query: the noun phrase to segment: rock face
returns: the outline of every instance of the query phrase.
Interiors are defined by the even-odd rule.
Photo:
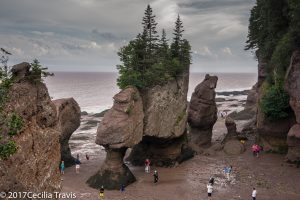
[[[290,105],[295,113],[296,119],[297,124],[292,127],[289,131],[287,140],[288,146],[288,152],[287,157],[289,161],[296,162],[296,161],[300,162],[300,50],[296,50],[293,54],[289,68],[286,75],[285,88],[288,93],[290,97]]]
[[[143,122],[144,116],[143,107],[143,103],[137,88],[129,87],[114,96],[114,105],[110,110],[106,112],[98,128],[97,133],[96,143],[105,147],[107,152],[106,159],[104,163],[96,174],[90,178],[87,182],[90,186],[98,189],[102,185],[108,189],[119,189],[122,184],[126,186],[135,181],[135,178],[128,168],[123,162],[123,158],[127,149],[137,144],[142,140],[143,132]]]
[[[162,86],[158,86],[142,91],[143,105],[145,114],[144,121],[144,125],[143,140],[137,145],[133,149],[129,158],[130,162],[134,165],[143,165],[146,158],[150,159],[152,164],[159,166],[172,166],[177,162],[181,162],[193,156],[193,152],[188,148],[186,136],[187,108],[187,96],[189,77],[189,73],[184,73],[183,75],[175,80],[170,81],[166,84]]]
[[[261,56],[260,55],[258,51],[256,51],[256,56],[258,59],[258,76],[257,89],[261,88],[261,87],[265,80],[267,76],[267,63],[266,59],[265,59]]]
[[[257,97],[257,87],[258,83],[256,83],[249,92],[247,98],[246,102],[246,106],[244,107],[249,108],[254,108],[256,111]]]
[[[260,108],[260,106],[257,106],[257,116],[256,120],[257,120],[256,126],[258,135],[259,143],[264,146],[264,149],[269,149],[277,151],[279,151],[287,146],[286,142],[287,138],[287,134],[292,125],[295,124],[295,120],[293,115],[291,112],[291,116],[285,119],[280,120],[276,121],[271,121],[267,120]],[[264,85],[266,82],[266,68],[267,70],[266,62],[258,56],[258,62],[259,60],[258,69],[258,82],[257,86],[258,94],[258,105],[264,94]]]
[[[217,108],[215,100],[215,94],[216,96],[215,90],[217,83],[218,77],[214,76],[206,75],[204,81],[198,85],[192,95],[188,111],[188,122],[191,128],[190,132],[191,138],[191,142],[199,146],[205,146],[210,145],[212,136],[212,130],[215,123],[217,119]]]
[[[232,118],[228,117],[227,117],[225,121],[225,124],[227,129],[227,133],[223,141],[223,143],[224,143],[232,139],[236,139],[238,134],[237,131],[236,124],[235,122]]]
[[[225,121],[226,129],[227,127],[228,134],[233,134],[231,135],[237,134],[237,130],[235,121],[231,118],[229,117],[227,117]]]
[[[10,114],[15,113],[22,117],[23,123],[23,127],[20,133],[11,138],[15,141],[18,148],[17,152],[5,160],[0,160],[0,191],[9,192],[7,191],[19,192],[23,191],[42,192],[46,191],[47,192],[59,191],[61,182],[59,170],[60,154],[59,133],[56,128],[57,122],[56,113],[56,109],[49,96],[46,86],[42,83],[37,83],[33,84],[27,80],[18,79],[19,82],[13,84],[10,89],[8,94],[8,98],[3,111]]]
[[[66,99],[62,99],[54,100],[53,103],[55,104],[57,112],[57,117],[58,123],[57,128],[60,133],[61,154],[61,158],[64,162],[66,167],[70,166],[75,164],[75,159],[76,158],[72,157],[71,152],[69,146],[69,140],[74,131],[80,126],[80,115],[81,117],[80,111],[81,113],[80,108],[77,102],[72,98],[68,98]]]
[[[189,79],[188,74],[184,74],[184,75],[176,80],[171,81],[163,86],[156,86],[146,91],[142,92],[142,94],[144,105],[145,116],[144,121],[144,136],[147,136],[159,138],[177,138],[181,136],[185,133],[187,117],[187,95]]]

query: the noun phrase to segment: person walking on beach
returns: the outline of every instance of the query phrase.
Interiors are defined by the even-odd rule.
[[[99,191],[99,195],[100,197],[104,197],[104,186],[102,185]]]
[[[255,188],[253,188],[252,195],[252,200],[256,200],[257,192]]]
[[[252,152],[253,152],[253,156],[257,156],[257,145],[255,144],[253,144],[251,148]]]
[[[232,170],[232,165],[230,165],[228,169],[228,179],[230,179],[230,175],[231,175],[233,168]]]
[[[252,146],[253,156],[259,157],[259,154],[262,149],[259,145],[255,144]]]
[[[226,174],[226,178],[229,180],[230,180],[230,176],[232,172],[232,166],[230,165],[229,167],[225,166],[224,171],[223,169],[225,176]]]
[[[211,176],[208,183],[212,185],[214,185],[214,178],[212,177]]]
[[[207,186],[207,188],[208,198],[211,199],[213,190],[213,188],[212,184],[209,183]]]
[[[158,181],[158,174],[157,170],[155,170],[153,175],[154,179],[154,183],[157,183]]]
[[[150,164],[151,164],[149,159],[147,158],[145,161],[145,171],[146,173],[150,173]]]
[[[125,190],[125,186],[126,185],[122,184],[120,190],[122,192],[126,191]]]
[[[65,168],[64,161],[62,161],[60,167],[61,175],[64,175],[64,170]]]
[[[81,163],[79,159],[79,156],[77,156],[77,158],[75,160],[75,166],[76,174],[79,174],[80,166]]]

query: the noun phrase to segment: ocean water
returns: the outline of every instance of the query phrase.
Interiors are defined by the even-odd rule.
[[[54,99],[73,97],[79,104],[81,108],[81,111],[86,111],[89,113],[97,113],[112,106],[113,102],[112,98],[119,90],[116,84],[118,73],[103,73],[99,72],[93,73],[87,72],[83,73],[67,72],[56,72],[54,77],[48,77],[45,81],[49,90],[50,96]],[[80,127],[72,134],[69,143],[73,157],[80,153],[81,157],[88,153],[91,157],[99,155],[105,156],[104,148],[96,144],[95,143],[97,128],[101,119],[93,117],[92,115],[82,116]],[[250,87],[255,84],[257,75],[255,74],[230,74],[228,73],[224,74],[216,74],[219,78],[217,87],[217,91],[239,91],[252,88]],[[235,101],[222,102],[218,107],[219,110],[225,110],[238,111],[242,109],[242,106],[232,107],[231,104],[236,104],[238,100],[245,100],[246,96],[240,95],[242,96],[224,97],[227,99],[235,99]],[[188,99],[190,99],[192,93],[197,84],[203,81],[205,74],[201,73],[191,73],[189,86]],[[100,121],[93,126],[86,129],[90,120]],[[220,135],[224,129],[217,129],[213,131],[215,135]]]
[[[116,81],[118,76],[118,73],[97,72],[55,72],[55,76],[46,78],[45,82],[47,86],[52,99],[66,98],[73,97],[79,104],[82,111],[86,111],[90,113],[95,113],[100,112],[112,106],[113,101],[112,97],[119,91]],[[219,73],[210,75],[217,75],[219,78],[216,91],[239,91],[251,88],[256,82],[258,76],[254,73]],[[188,99],[190,99],[192,93],[197,84],[203,81],[205,74],[203,73],[191,73],[189,86]]]

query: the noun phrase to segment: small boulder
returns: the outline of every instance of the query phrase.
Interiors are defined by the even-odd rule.
[[[291,162],[300,162],[300,124],[295,124],[290,130],[288,134],[287,141],[288,146],[288,150],[287,159]]]
[[[224,146],[224,152],[229,155],[239,155],[243,153],[244,153],[245,149],[244,145],[239,141],[237,140],[231,140],[227,142],[226,142]]]
[[[12,66],[11,70],[12,74],[13,77],[16,82],[18,82],[26,76],[29,75],[29,71],[31,67],[31,65],[30,64],[26,62],[21,62],[23,63],[20,63],[16,65]]]
[[[221,151],[224,147],[225,146],[220,143],[216,143],[214,144],[209,148],[215,151]]]
[[[81,116],[85,116],[89,114],[87,113],[89,112],[83,111],[81,112]]]
[[[225,123],[227,130],[228,134],[236,134],[237,132],[236,124],[234,120],[232,118],[228,117],[227,117],[225,121]]]
[[[225,123],[227,130],[227,135],[226,133],[224,140],[223,138],[222,144],[223,144],[230,140],[235,139],[237,138],[237,134],[238,135],[235,121],[230,117],[226,117]]]

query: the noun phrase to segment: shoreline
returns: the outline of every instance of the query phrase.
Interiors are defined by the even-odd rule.
[[[294,184],[300,177],[299,169],[297,169],[284,162],[284,155],[270,154],[263,153],[259,158],[253,157],[250,147],[254,141],[254,135],[246,143],[246,152],[238,156],[229,156],[221,151],[216,151],[212,153],[204,151],[204,153],[197,155],[193,158],[175,167],[167,168],[151,167],[158,170],[160,177],[159,183],[155,186],[152,181],[152,174],[145,174],[143,167],[128,166],[137,179],[137,181],[126,188],[125,192],[116,191],[105,191],[105,197],[100,198],[104,200],[117,200],[124,199],[132,200],[136,199],[155,200],[180,200],[184,199],[193,200],[207,200],[206,185],[210,176],[214,175],[215,181],[213,199],[247,199],[251,197],[252,187],[257,187],[258,195],[258,199],[271,200],[291,200],[300,199],[300,194],[297,194],[297,188]],[[97,190],[89,187],[85,182],[91,176],[99,169],[105,158],[106,152],[98,145],[94,144],[97,151],[90,154],[90,161],[85,160],[84,154],[79,146],[72,148],[72,154],[80,152],[82,161],[81,171],[79,175],[75,174],[75,167],[67,168],[64,177],[62,184],[62,192],[78,192],[77,199],[99,199]],[[225,101],[217,102],[218,110],[230,109],[230,113],[244,108],[245,100],[237,100],[235,96],[227,96]],[[213,144],[220,140],[227,132],[225,124],[225,119],[219,117],[213,129]],[[233,172],[231,182],[227,181],[222,169],[229,165],[233,165]],[[101,117],[96,118],[89,114],[82,117],[82,124],[78,131],[90,120],[101,120]],[[90,143],[94,137],[95,139],[97,124],[95,125],[84,134],[91,133]],[[240,131],[249,120],[236,120],[238,131]],[[234,104],[238,104],[238,106],[230,107]]]
[[[182,198],[192,200],[207,200],[206,185],[211,174],[215,177],[215,182],[213,196],[214,199],[246,199],[250,198],[252,187],[256,187],[258,191],[258,198],[266,200],[294,200],[300,198],[300,194],[297,194],[297,185],[294,184],[300,177],[299,169],[292,167],[283,161],[284,155],[262,153],[258,158],[252,156],[251,151],[247,148],[246,152],[239,156],[229,156],[225,155],[221,152],[217,152],[217,155],[213,156],[197,155],[193,158],[175,167],[167,168],[152,167],[152,169],[157,169],[161,178],[156,186],[152,181],[152,174],[146,174],[143,167],[129,167],[138,180],[127,187],[123,193],[117,190],[109,191],[105,189],[105,197],[100,199],[113,200],[127,199],[132,200],[136,199],[155,200],[163,199],[164,200],[178,200]],[[98,194],[98,190],[91,188],[85,183],[87,179],[97,171],[105,157],[98,156],[92,157],[89,161],[83,160],[80,174],[75,174],[75,168],[71,167],[67,168],[64,176],[62,192],[71,192],[76,193],[77,199],[99,199]],[[233,172],[229,182],[223,173],[223,167],[228,165],[233,165]],[[247,147],[250,147],[248,143]]]

